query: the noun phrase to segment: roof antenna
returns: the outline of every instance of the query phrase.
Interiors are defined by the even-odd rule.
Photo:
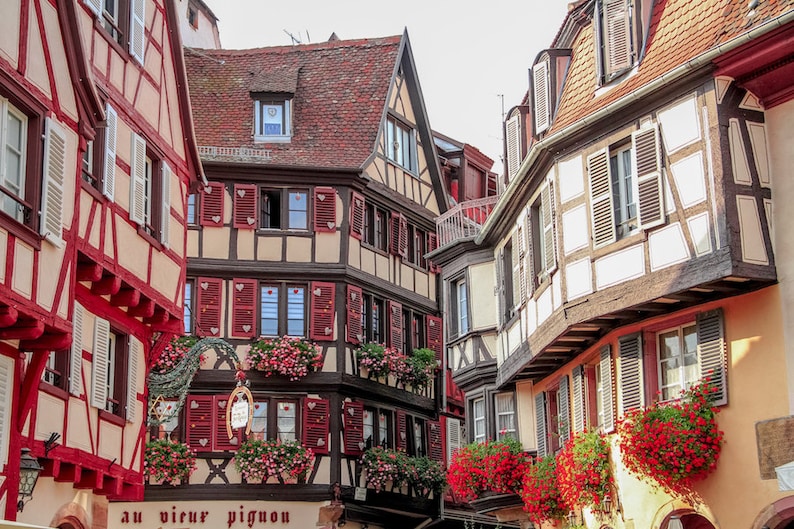
[[[290,37],[293,45],[302,43],[299,37],[299,34],[297,37],[293,34],[285,29],[283,31]]]

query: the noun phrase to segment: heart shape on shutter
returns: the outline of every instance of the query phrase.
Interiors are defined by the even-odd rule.
[[[242,330],[247,333],[250,332],[251,328],[251,325],[247,325],[247,324],[242,326]]]
[[[324,194],[318,194],[316,195],[319,201],[324,201],[326,197]]]
[[[360,342],[363,341],[364,338],[363,335],[359,334],[357,335],[356,336],[356,337]]]
[[[199,403],[195,400],[191,402],[191,409],[195,409],[199,408]]]
[[[248,225],[253,225],[255,221],[256,220],[252,217],[248,217],[247,216],[246,221]]]
[[[205,193],[208,194],[212,194],[212,187],[210,186],[206,186],[204,189]]]
[[[360,449],[360,450],[364,450],[364,449],[366,445],[364,442],[360,442],[359,441],[358,446]]]
[[[322,290],[320,288],[316,288],[313,292],[315,296],[320,296],[322,294]]]
[[[245,286],[244,284],[240,283],[239,283],[235,285],[235,287],[238,292],[242,292]]]
[[[221,408],[225,408],[226,406],[226,401],[218,401],[218,407]]]
[[[228,442],[233,445],[237,445],[239,442],[239,440],[237,436],[235,436]]]
[[[204,290],[205,290],[209,287],[208,282],[201,282],[200,287]]]
[[[429,322],[429,326],[433,327],[435,326],[435,322],[436,321],[432,320]]]
[[[357,299],[357,295],[356,292],[351,292],[351,300],[355,301]]]
[[[199,444],[203,447],[206,447],[209,441],[205,438],[203,438],[199,440]]]
[[[351,407],[346,409],[349,415],[354,416],[355,414],[355,409]]]
[[[406,433],[404,432],[400,432],[400,436],[402,441],[406,440]]]
[[[311,410],[313,410],[316,406],[316,402],[311,401],[307,403],[307,407]]]
[[[357,199],[356,201],[356,205],[357,207],[361,207],[362,205],[362,201]]]
[[[211,334],[216,335],[219,333],[219,328],[215,327],[212,327],[210,328]]]
[[[326,327],[324,331],[324,332],[326,336],[330,336],[332,333],[332,329],[330,327]]]
[[[317,442],[317,446],[324,446],[326,444],[324,439],[318,439]]]
[[[220,223],[221,217],[217,215],[211,217],[211,220],[216,223]]]
[[[328,222],[327,225],[329,229],[334,229],[336,225],[335,224],[334,222]]]
[[[237,192],[238,196],[242,198],[244,197],[246,193],[244,189],[238,189]]]

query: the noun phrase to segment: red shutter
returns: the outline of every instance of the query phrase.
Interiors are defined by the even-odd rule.
[[[256,229],[257,225],[257,211],[258,199],[257,186],[254,184],[234,184],[233,210],[233,227],[243,229]]]
[[[360,344],[363,340],[362,312],[363,304],[363,296],[362,289],[352,285],[347,285],[347,342],[355,344]]]
[[[213,433],[215,438],[214,451],[235,451],[240,447],[242,433],[242,429],[236,429],[232,430],[232,438],[229,439],[226,426],[226,411],[228,395],[219,395],[214,397],[213,403],[215,420]]]
[[[213,396],[188,396],[185,408],[186,410],[186,438],[188,446],[197,452],[208,452],[213,450],[212,436],[213,426],[213,418],[212,414]]]
[[[221,309],[221,290],[222,280],[218,278],[213,278],[199,277],[197,280],[198,290],[197,288],[196,315],[196,334],[200,336],[220,336]]]
[[[254,337],[256,333],[255,317],[256,313],[256,299],[257,281],[253,279],[234,279],[232,290],[232,335],[236,337]]]
[[[360,455],[364,452],[365,444],[363,434],[363,418],[364,408],[361,402],[345,401],[343,407],[344,443],[344,451],[346,455]]]
[[[311,287],[310,338],[319,341],[332,341],[334,338],[334,322],[335,310],[334,306],[335,296],[335,284],[324,282],[312,282],[310,286]]]
[[[404,342],[403,339],[403,320],[402,305],[399,303],[391,300],[387,302],[387,307],[389,327],[389,345],[394,348],[402,351]]]
[[[442,425],[439,421],[426,421],[427,431],[428,449],[427,454],[429,458],[435,461],[442,462],[444,461],[444,453]]]
[[[316,187],[314,190],[314,230],[317,232],[335,232],[337,227],[336,222],[336,189],[329,187]]]
[[[397,409],[396,414],[396,448],[403,451],[407,451],[407,420],[405,412]]]
[[[442,367],[443,351],[443,320],[439,317],[432,316],[428,315],[426,318],[426,337],[427,347],[436,353],[436,358],[439,363],[438,365]]]
[[[435,251],[438,247],[438,238],[436,233],[427,233],[427,253]],[[428,261],[428,267],[429,271],[433,273],[440,273],[440,267],[435,264],[431,261]]]
[[[204,187],[201,195],[200,222],[201,226],[221,226],[223,223],[223,215],[225,187],[223,183],[217,182],[213,182]]]
[[[330,404],[328,400],[324,399],[305,398],[303,405],[303,431],[302,433],[304,446],[313,450],[315,454],[329,454],[328,438],[329,434],[329,412]]]
[[[350,213],[350,235],[358,240],[362,240],[364,231],[365,201],[364,197],[357,193],[353,192],[352,195]]]
[[[391,212],[391,230],[390,253],[393,255],[399,256],[405,259],[407,258],[408,240],[407,220],[400,212]]]

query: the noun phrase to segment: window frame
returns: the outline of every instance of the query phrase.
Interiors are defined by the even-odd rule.
[[[410,355],[414,349],[426,348],[426,334],[425,323],[426,315],[410,309],[411,308],[403,308],[402,322],[403,326],[402,332],[403,336],[403,340],[402,349],[404,353]]]
[[[387,210],[366,200],[364,208],[364,225],[362,243],[384,253],[388,252],[389,248],[389,216]]]
[[[387,328],[386,299],[371,293],[362,292],[362,334],[364,343],[385,343]],[[377,311],[374,309],[377,304]]]
[[[418,158],[416,132],[415,128],[393,115],[389,115],[386,120],[385,143],[387,159],[392,163],[401,167],[412,174],[417,176],[418,170]]]
[[[484,396],[479,396],[472,399],[470,405],[472,424],[470,438],[472,442],[484,442],[488,439],[487,424],[486,404]],[[478,406],[481,406],[482,414],[478,416]],[[481,434],[478,430],[478,427],[481,427]]]
[[[449,338],[454,339],[461,338],[470,332],[470,312],[468,302],[468,282],[465,275],[461,275],[453,278],[449,282],[449,298],[450,302],[449,309]],[[461,286],[464,288],[466,295],[463,299],[461,295]]]
[[[393,410],[371,406],[364,406],[363,427],[363,435],[366,450],[374,446],[391,449],[395,449],[395,415]],[[379,421],[382,415],[386,420],[385,429],[385,435]],[[367,413],[372,420],[370,425],[367,424]],[[367,433],[370,429],[371,439],[368,439]]]
[[[187,278],[185,282],[185,287],[183,293],[183,327],[186,334],[193,334],[193,330],[195,325],[195,320],[194,316],[196,299],[195,298],[195,292],[196,280],[193,278]]]
[[[45,366],[41,380],[45,388],[54,388],[63,392],[62,395],[66,398],[69,384],[70,368],[70,350],[61,350],[57,351],[50,351]]]
[[[257,318],[259,331],[259,335],[268,337],[287,336],[304,338],[308,337],[310,321],[309,312],[309,294],[310,286],[306,283],[283,281],[260,281],[258,285],[258,295]],[[289,305],[290,296],[289,289],[300,288],[303,290],[303,333],[299,335],[295,334],[290,334]],[[263,301],[264,289],[274,287],[277,289],[277,319],[276,323],[277,333],[275,334],[266,333],[263,324]]]
[[[269,231],[280,231],[309,233],[310,229],[310,222],[312,211],[309,190],[305,188],[283,188],[262,186],[259,190],[259,229]],[[302,210],[291,210],[292,195],[302,195],[306,207]],[[291,214],[294,211],[303,213],[303,227],[291,227]],[[274,213],[265,207],[271,204],[271,197],[278,197],[278,212]],[[272,226],[274,215],[278,215],[278,226]]]
[[[655,362],[657,373],[657,389],[660,402],[668,402],[678,400],[680,396],[680,391],[685,390],[699,382],[703,376],[701,372],[701,359],[698,350],[698,341],[697,322],[693,320],[675,326],[666,328],[655,332],[655,343],[656,355]],[[664,374],[663,363],[674,358],[662,358],[662,342],[663,335],[669,335],[673,333],[677,333],[677,343],[680,353],[673,359],[681,365],[677,367],[679,378],[678,383],[663,384]],[[686,378],[686,357],[692,355],[695,359],[696,375],[691,380]],[[690,336],[694,337],[694,349],[689,353],[681,346],[686,346],[686,331],[690,331]],[[671,391],[671,387],[678,387],[675,391]]]
[[[518,425],[516,409],[516,401],[514,392],[500,392],[494,394],[493,398],[494,408],[495,432],[496,441],[500,441],[507,438],[518,439]],[[508,398],[513,408],[507,412],[499,411],[498,403],[500,398]],[[500,418],[512,416],[512,429],[502,428],[500,422]]]
[[[291,97],[275,95],[261,95],[254,98],[254,142],[277,143],[289,143],[293,134],[292,101]],[[281,120],[280,127],[281,133],[277,134],[266,134],[263,128],[267,124],[263,118],[263,114],[267,107],[275,107],[281,110]]]
[[[614,221],[616,240],[620,240],[640,232],[637,211],[638,204],[636,195],[637,185],[636,177],[632,161],[634,154],[632,146],[630,142],[610,146],[608,151],[609,157],[611,186],[612,192],[612,208]],[[631,214],[633,206],[633,217]]]
[[[639,18],[637,2],[633,0],[598,0],[595,4],[594,20],[597,55],[596,60],[599,85],[607,85],[619,78],[637,66],[639,59],[639,43],[638,22]],[[625,35],[621,34],[610,36],[610,26],[607,22],[605,2],[611,2],[615,4],[623,3],[625,7],[622,23],[626,26]],[[619,37],[628,50],[628,56],[624,58],[625,64],[610,68],[609,59],[610,43],[614,41]],[[620,24],[614,26],[619,28]]]

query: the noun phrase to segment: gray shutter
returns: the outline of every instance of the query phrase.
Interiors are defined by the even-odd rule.
[[[91,11],[97,15],[101,15],[102,5],[102,0],[84,0],[85,5],[87,5]]]
[[[649,128],[645,128],[632,133],[632,153],[634,160],[634,169],[636,173],[636,192],[638,224],[643,229],[652,227],[663,223],[665,219],[663,192],[661,173],[661,163],[659,133],[658,126],[655,125]]]
[[[604,432],[610,432],[614,430],[615,426],[614,399],[614,385],[613,364],[611,352],[611,348],[608,344],[601,349],[599,362],[601,375],[602,393],[602,404],[604,419],[603,428]]]
[[[606,73],[608,78],[632,66],[633,62],[633,53],[631,41],[631,24],[628,0],[603,0],[604,31],[605,33],[604,46]]]
[[[118,114],[109,104],[106,108],[105,146],[104,159],[103,194],[111,200],[114,200],[115,180],[115,173],[117,142]]]
[[[516,230],[518,245],[518,262],[519,296],[517,299],[518,305],[524,305],[527,300],[527,290],[526,259],[526,235],[523,224],[517,226]]]
[[[12,390],[14,383],[14,360],[8,356],[0,355],[0,466],[3,466],[8,460],[8,451],[11,416],[12,411],[11,404]],[[18,457],[18,454],[14,454]]]
[[[96,318],[94,326],[93,355],[91,399],[91,405],[103,411],[106,407],[107,401],[107,386],[108,382],[107,375],[108,349],[110,337],[110,326],[108,320]]]
[[[130,199],[129,214],[131,220],[141,226],[145,224],[146,178],[146,142],[139,134],[132,133],[132,140],[131,152]]]
[[[162,196],[161,213],[161,219],[160,240],[164,247],[168,248],[170,243],[171,206],[170,202],[171,194],[171,182],[173,174],[170,167],[167,163],[162,162],[161,181]]]
[[[722,310],[718,309],[697,315],[697,323],[698,355],[702,377],[709,377],[710,381],[718,390],[714,395],[714,404],[720,406],[728,403],[727,373],[727,350],[724,335],[724,323]]]
[[[139,361],[142,355],[142,345],[140,341],[130,334],[129,339],[128,356],[128,370],[126,400],[126,420],[129,422],[135,422],[137,415],[137,391],[138,369]]]
[[[611,243],[616,240],[615,222],[612,201],[612,189],[608,151],[604,149],[588,156],[587,161],[591,210],[591,218],[593,234],[593,247],[597,248]]]
[[[581,365],[574,367],[572,374],[572,396],[573,418],[572,424],[573,426],[573,432],[582,432],[585,428],[585,411],[584,384],[585,380],[584,375],[584,367]]]
[[[82,379],[82,359],[83,329],[84,309],[79,303],[74,303],[73,317],[72,344],[70,354],[69,385],[69,392],[73,395],[79,397],[81,393]]]
[[[462,439],[461,420],[447,417],[446,422],[446,430],[447,452],[447,463],[451,462],[454,452],[463,446]]]
[[[528,295],[533,296],[535,285],[534,252],[534,246],[531,215],[532,213],[532,208],[527,208],[525,220],[525,236],[527,244],[525,254],[526,261],[525,274],[529,285],[527,290]]]
[[[544,60],[534,65],[532,69],[533,79],[534,110],[535,126],[535,133],[538,135],[548,129],[550,124],[550,102],[549,87],[550,83],[549,76],[549,66],[548,62]]]
[[[66,176],[66,136],[60,126],[51,118],[47,118],[44,147],[44,163],[40,228],[40,233],[44,238],[58,247],[63,246],[62,231],[62,214],[64,203],[64,184]]]
[[[506,127],[507,175],[509,182],[515,176],[521,163],[520,144],[520,136],[521,132],[520,121],[520,113],[517,113],[507,120]]]
[[[512,303],[513,307],[520,305],[522,297],[520,291],[522,283],[521,276],[519,239],[520,237],[517,227],[512,234],[511,252],[512,270]]]
[[[570,404],[569,379],[568,375],[564,375],[560,381],[557,396],[558,404],[559,426],[558,430],[559,436],[560,446],[564,445],[570,437],[571,431]]]
[[[542,457],[546,455],[547,447],[546,407],[545,392],[543,392],[535,396],[535,416],[536,424],[537,446],[537,453],[538,457]]]
[[[556,269],[556,238],[554,204],[554,190],[553,181],[549,180],[541,193],[541,202],[544,244],[544,270],[550,274]]]
[[[131,0],[130,5],[130,37],[129,46],[131,55],[141,64],[144,64],[145,42],[145,0]]]
[[[505,288],[504,254],[504,248],[500,248],[496,257],[496,284],[498,300],[498,320],[500,324],[504,324],[506,320],[505,317]]]
[[[620,374],[621,392],[621,413],[624,413],[630,409],[642,407],[643,401],[641,335],[639,333],[619,338],[619,353],[621,370]]]

